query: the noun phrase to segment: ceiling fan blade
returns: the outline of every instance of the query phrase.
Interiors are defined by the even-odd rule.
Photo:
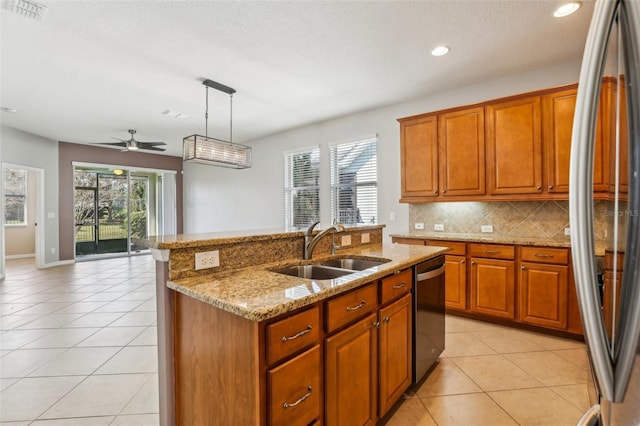
[[[121,141],[123,142],[118,142],[100,143],[91,143],[93,144],[97,144],[114,146],[118,146],[127,147],[128,145],[126,141]]]
[[[129,142],[129,140],[126,140],[114,137],[110,137],[113,139],[123,142]]]
[[[144,142],[136,141],[139,147],[140,146],[142,145],[147,146],[155,146],[166,145],[166,143],[164,142]]]
[[[138,147],[143,150],[161,151],[165,151],[165,149],[152,146],[144,146],[144,144],[138,143]]]

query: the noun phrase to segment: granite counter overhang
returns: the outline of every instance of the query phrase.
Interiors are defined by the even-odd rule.
[[[330,280],[314,280],[294,277],[274,272],[274,269],[310,262],[299,259],[290,259],[279,262],[187,278],[167,282],[167,286],[176,291],[229,312],[253,321],[264,321],[297,309],[356,288],[446,252],[448,248],[444,247],[391,244],[381,244],[340,251],[334,256],[329,256],[325,258],[353,257],[390,259],[390,261],[379,266],[360,271]],[[323,258],[314,258],[315,263]]]
[[[562,248],[571,248],[571,241],[569,236],[562,238],[547,238],[525,237],[502,235],[473,234],[447,233],[440,232],[436,233],[423,233],[391,234],[390,237],[421,240],[442,241],[457,241],[474,243],[497,244],[506,244],[524,246],[555,247]],[[604,256],[606,248],[606,241],[596,240],[595,243],[596,256]]]

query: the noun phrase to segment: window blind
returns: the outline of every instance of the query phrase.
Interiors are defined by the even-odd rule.
[[[373,138],[360,141],[338,144],[330,146],[331,178],[331,221],[351,225],[366,223],[377,223],[378,218],[377,187],[377,138]]]
[[[284,153],[284,162],[285,228],[303,228],[318,220],[320,215],[319,204],[319,147],[312,147],[304,150]]]
[[[26,225],[26,207],[27,185],[27,170],[6,168],[4,171],[5,219],[5,224],[10,225]]]

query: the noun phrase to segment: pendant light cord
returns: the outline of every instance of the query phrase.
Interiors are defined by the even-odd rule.
[[[230,96],[230,138],[229,142],[232,143],[233,143],[233,129],[232,131],[233,123],[233,93],[231,93]]]
[[[209,88],[210,87],[206,86],[206,98],[205,117],[205,137],[208,137],[208,92]]]

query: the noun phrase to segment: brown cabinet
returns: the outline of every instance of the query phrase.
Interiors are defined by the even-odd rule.
[[[573,123],[577,93],[577,88],[572,88],[543,96],[543,139],[545,144],[546,154],[547,192],[552,193],[569,193],[569,174],[571,143]]]
[[[305,426],[320,417],[322,397],[321,376],[321,355],[320,346],[316,345],[311,349],[301,354],[268,372],[269,412],[269,425]]]
[[[440,246],[449,247],[450,249],[445,255],[445,307],[450,309],[467,310],[467,273],[466,250],[466,244],[462,242],[445,241],[435,240],[427,240],[426,244],[432,246]]]
[[[481,244],[470,244],[471,266],[471,278],[470,282],[471,290],[470,311],[477,313],[509,319],[515,319],[515,281],[513,253],[513,246]],[[501,260],[510,258],[510,260]]]
[[[541,126],[541,100],[539,96],[526,98],[493,104],[486,107],[486,135],[489,171],[489,190],[491,194],[499,195],[512,194],[540,194],[542,190],[542,149]]]
[[[412,375],[412,307],[411,302],[412,298],[410,294],[406,294],[399,300],[379,310],[380,329],[379,352],[380,374],[379,381],[380,405],[379,409],[381,418],[401,396],[411,383]]]
[[[410,268],[388,277],[382,279],[380,283],[380,293],[381,291],[380,303],[384,305],[400,296],[406,294],[411,290],[413,281],[413,270]]]
[[[326,328],[328,333],[332,332],[349,323],[377,309],[377,282],[363,287],[362,287],[326,302]]]
[[[314,307],[271,324],[266,327],[267,341],[267,356],[269,364],[272,365],[306,347],[313,345],[319,341],[320,323],[320,311],[318,306]]]
[[[377,314],[371,314],[343,330],[327,338],[325,345],[326,356],[325,369],[325,399],[326,403],[325,414],[325,421],[328,426],[367,425],[375,425],[377,417],[378,377],[377,345],[378,339]]]
[[[520,322],[565,330],[568,323],[568,295],[569,269],[567,265],[568,257],[568,250],[547,248],[525,247],[521,249],[520,273],[518,283],[519,312],[518,317]]]
[[[438,136],[437,115],[416,118],[400,121],[401,135],[401,196],[403,201],[409,202],[438,196]]]
[[[440,191],[443,197],[478,195],[485,195],[485,151],[484,128],[484,108],[477,107],[441,114],[438,118],[438,140],[440,151]]]

